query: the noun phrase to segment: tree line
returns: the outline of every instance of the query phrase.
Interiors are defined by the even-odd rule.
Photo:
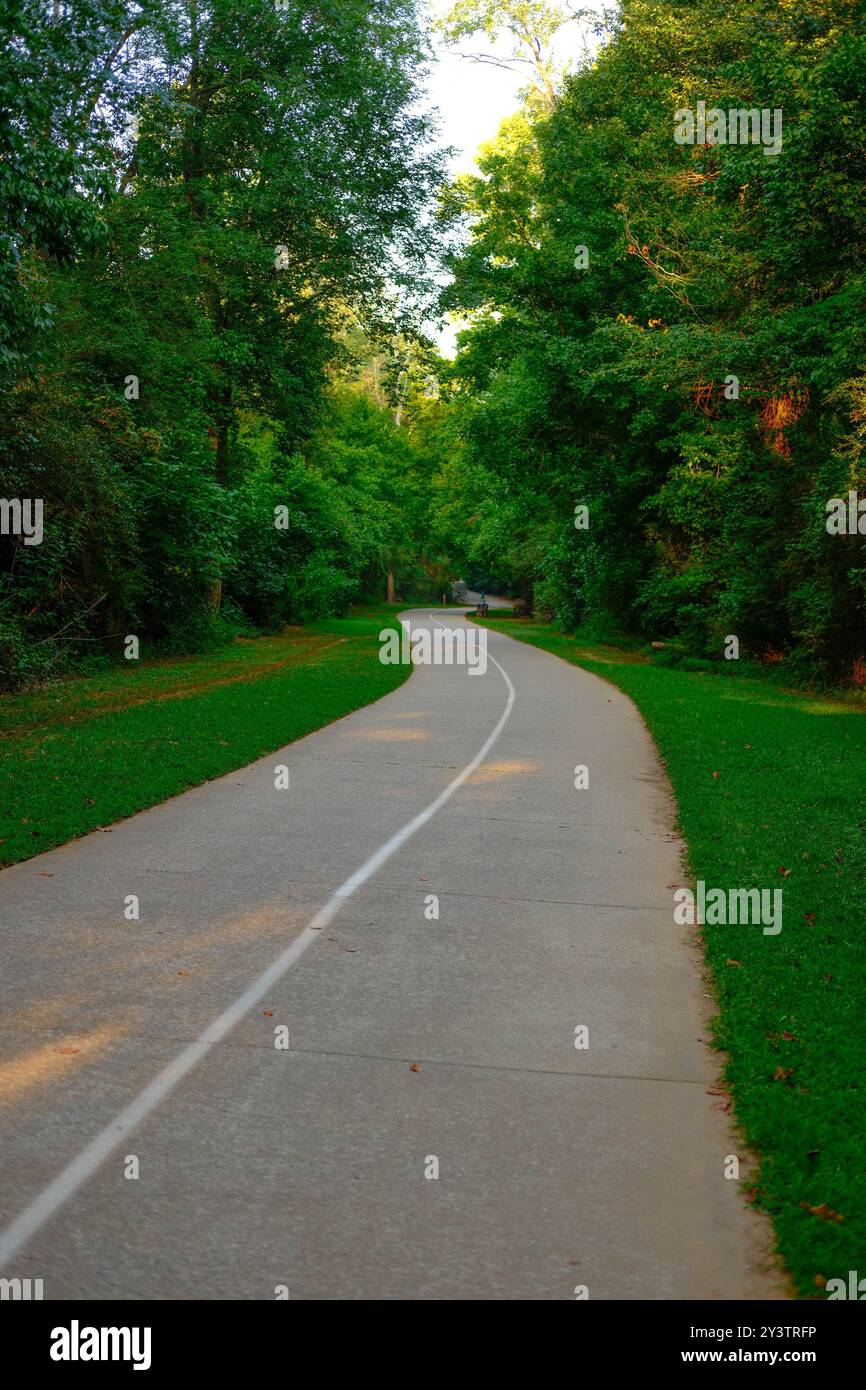
[[[7,505],[0,541],[0,679],[14,685],[111,659],[128,633],[175,650],[342,611],[359,596],[432,599],[456,576],[513,594],[524,609],[565,625],[658,638],[698,659],[719,659],[732,647],[808,678],[866,682],[864,465],[866,308],[862,74],[866,67],[865,6],[843,0],[626,0],[606,14],[579,14],[566,0],[454,0],[439,29],[456,46],[486,34],[528,73],[523,103],[478,156],[479,175],[450,179],[422,98],[430,54],[429,18],[419,0],[6,0],[0,29],[0,497],[44,501],[43,537],[33,544]],[[438,307],[464,320],[456,361],[442,361],[428,335],[440,263],[450,270]],[[557,38],[578,21],[592,41],[569,73],[557,67]]]
[[[0,541],[0,662],[6,683],[17,684],[108,660],[131,632],[155,649],[185,650],[243,629],[261,630],[342,610],[351,598],[394,585],[426,594],[442,577],[424,553],[420,497],[433,460],[423,436],[425,357],[433,352],[418,328],[430,301],[429,222],[443,167],[421,99],[429,41],[416,0],[243,0],[75,0],[8,0],[0,15],[0,492],[6,501],[39,498],[44,509],[43,537],[30,545],[8,514]],[[397,431],[392,408],[400,376],[413,409]]]
[[[865,680],[866,528],[828,529],[833,501],[865,499],[866,357],[866,142],[862,109],[866,8],[846,0],[624,0],[604,24],[597,55],[549,89],[548,70],[479,158],[480,176],[461,178],[446,196],[450,216],[471,221],[472,237],[456,259],[447,303],[471,320],[456,367],[462,448],[447,466],[447,519],[454,535],[467,538],[464,563],[489,572],[543,616],[667,640],[700,658],[722,658],[726,637],[737,636],[741,651],[808,677]],[[457,38],[507,23],[519,51],[532,58],[532,32],[550,35],[570,19],[569,6],[541,0],[457,0],[448,21]]]

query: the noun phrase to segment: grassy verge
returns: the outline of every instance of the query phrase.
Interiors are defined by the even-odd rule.
[[[757,926],[704,927],[705,950],[720,1006],[714,1041],[725,1051],[735,1117],[761,1160],[753,1199],[773,1216],[780,1252],[802,1296],[823,1297],[824,1282],[856,1270],[866,1277],[866,917],[866,714],[849,703],[785,691],[774,680],[668,669],[635,653],[585,643],[532,621],[505,618],[485,624],[540,647],[612,681],[635,701],[654,737],[676,794],[691,874],[713,888],[783,887],[783,926],[779,936],[764,936]]]
[[[378,662],[380,627],[393,624],[398,608],[370,607],[341,620],[330,620],[274,637],[238,641],[218,652],[175,659],[125,664],[123,668],[20,695],[0,697],[0,866],[10,865],[238,768],[388,693],[405,679],[410,669]]]

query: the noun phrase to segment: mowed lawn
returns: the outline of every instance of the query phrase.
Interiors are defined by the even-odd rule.
[[[126,816],[246,764],[388,693],[407,677],[410,669],[379,662],[379,630],[396,623],[396,609],[370,608],[345,619],[328,620],[278,636],[236,641],[218,652],[153,662],[130,662],[97,676],[70,680],[34,693],[0,696],[0,866],[10,865]]]
[[[582,666],[612,682],[635,701],[653,735],[674,787],[692,877],[718,888],[783,887],[783,927],[778,936],[763,936],[760,926],[704,927],[705,951],[719,1005],[714,1041],[729,1055],[725,1070],[736,1120],[761,1160],[752,1198],[773,1215],[780,1252],[802,1296],[823,1298],[824,1281],[856,1271],[866,1278],[866,713],[863,708],[807,694],[794,694],[759,676],[686,672],[610,647],[594,647],[532,621],[504,619],[487,624]]]

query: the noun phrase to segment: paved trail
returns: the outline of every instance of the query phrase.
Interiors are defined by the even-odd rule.
[[[698,953],[673,921],[671,886],[681,879],[669,794],[648,735],[628,700],[603,682],[529,646],[490,633],[488,674],[425,666],[387,698],[242,770],[0,875],[3,969],[0,1044],[0,1258],[5,1276],[43,1277],[46,1298],[263,1298],[286,1284],[292,1298],[571,1299],[582,1284],[594,1299],[777,1297],[761,1257],[765,1233],[722,1170],[733,1143],[713,1096],[714,1063],[705,1049]],[[141,921],[124,920],[124,899],[140,897]],[[590,789],[574,790],[575,765],[589,766]],[[275,790],[274,767],[289,766],[290,790]],[[289,1027],[290,1050],[274,1048],[275,1027]],[[575,1027],[589,1028],[589,1049],[575,1050]],[[429,894],[439,897],[439,920],[424,917]],[[124,1178],[129,1156],[138,1158],[139,1180]]]

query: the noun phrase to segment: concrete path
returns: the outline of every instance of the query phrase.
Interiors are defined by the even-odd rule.
[[[45,1298],[273,1298],[281,1285],[296,1299],[573,1299],[579,1285],[595,1300],[776,1297],[779,1287],[765,1271],[765,1230],[724,1175],[725,1155],[736,1151],[712,1088],[716,1065],[706,1049],[698,951],[673,920],[673,887],[681,878],[669,793],[648,735],[630,702],[604,682],[531,647],[490,633],[487,675],[452,667],[419,667],[406,685],[379,702],[240,771],[0,875],[2,950],[0,1273],[44,1279]],[[575,765],[589,766],[589,789],[575,790]],[[140,921],[124,919],[125,899],[140,898]],[[289,790],[274,788],[277,765],[290,768]],[[589,1048],[575,1049],[577,1027],[588,1028]],[[275,1046],[278,1028],[289,1028],[289,1050]]]

